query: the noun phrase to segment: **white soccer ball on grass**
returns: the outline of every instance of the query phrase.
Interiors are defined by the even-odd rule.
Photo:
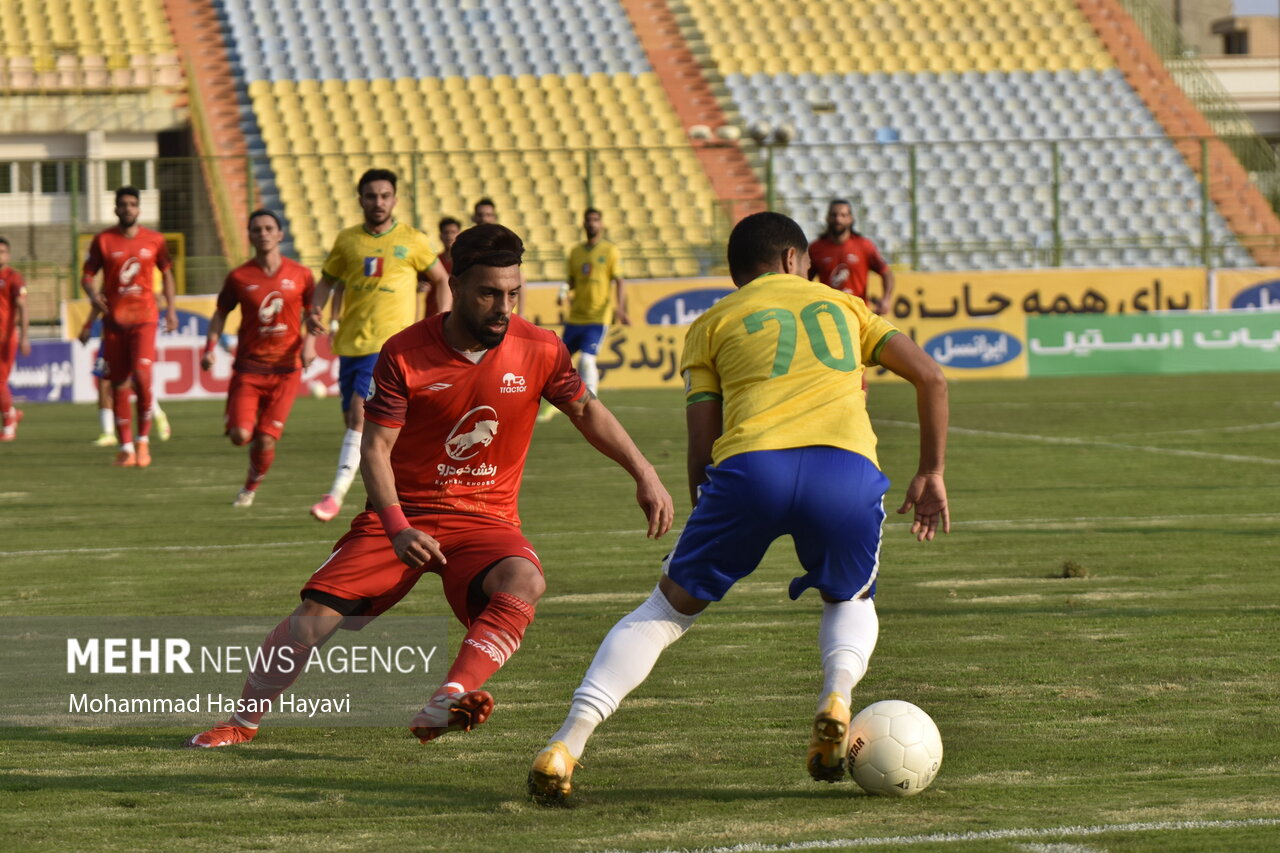
[[[854,717],[850,726],[848,764],[850,774],[856,783],[870,794],[894,797],[914,796],[928,787],[937,775],[943,758],[943,747],[940,732],[931,718],[916,705],[902,700],[885,700],[868,705]]]

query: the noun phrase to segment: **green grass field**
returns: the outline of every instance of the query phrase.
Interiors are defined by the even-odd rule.
[[[882,632],[870,673],[855,692],[855,707],[889,697],[924,706],[942,729],[947,755],[934,787],[913,800],[866,797],[851,782],[829,786],[810,782],[802,765],[818,684],[816,596],[792,604],[784,591],[795,565],[789,542],[779,542],[762,565],[664,656],[654,674],[597,733],[576,776],[578,807],[551,811],[528,804],[522,791],[529,761],[562,719],[571,694],[603,634],[651,590],[668,544],[644,540],[629,478],[586,445],[563,418],[538,428],[521,501],[525,530],[544,560],[550,586],[520,653],[489,683],[498,707],[487,726],[421,746],[401,728],[269,728],[245,747],[193,752],[178,748],[192,728],[0,728],[0,821],[7,850],[586,850],[854,848],[979,851],[1276,850],[1280,832],[1280,374],[955,383],[948,479],[954,525],[951,536],[920,546],[893,513],[886,528],[878,600]],[[329,483],[340,434],[336,401],[301,400],[255,507],[232,510],[247,456],[220,437],[220,404],[171,403],[175,433],[148,470],[113,470],[109,452],[89,446],[97,421],[89,406],[28,406],[18,443],[0,446],[0,612],[8,622],[35,615],[65,616],[68,626],[104,614],[215,616],[268,629],[293,607],[299,587],[346,525],[318,525],[306,511]],[[676,499],[678,526],[687,511],[682,414],[674,392],[606,392],[604,397],[657,465]],[[874,385],[871,405],[895,510],[915,462],[914,402],[907,386]],[[1087,569],[1085,578],[1062,578],[1065,560]],[[411,597],[432,598],[439,585],[423,583]]]

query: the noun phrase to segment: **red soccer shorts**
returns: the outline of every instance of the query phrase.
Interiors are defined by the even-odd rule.
[[[144,323],[126,327],[109,327],[104,324],[101,352],[107,364],[109,380],[116,385],[121,385],[142,367],[151,365],[155,361],[157,323]]]
[[[539,558],[518,528],[504,522],[475,515],[442,513],[410,518],[412,526],[437,540],[448,562],[442,566],[434,561],[419,569],[411,569],[398,559],[377,515],[367,510],[355,516],[350,531],[337,542],[331,556],[312,576],[303,589],[327,593],[346,600],[368,600],[371,606],[352,620],[362,626],[392,607],[410,591],[426,571],[441,575],[445,597],[459,621],[468,627],[484,608],[486,600],[469,600],[470,585],[477,575],[507,557],[521,557],[530,561],[542,572]]]
[[[229,385],[225,414],[225,429],[240,428],[246,431],[266,434],[277,440],[282,436],[285,423],[292,408],[301,383],[301,370],[295,370],[285,374],[260,374],[235,371]]]

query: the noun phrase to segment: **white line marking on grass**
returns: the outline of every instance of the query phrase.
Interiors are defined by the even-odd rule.
[[[693,849],[701,853],[782,853],[794,851],[932,844],[965,843],[1003,840],[1076,838],[1121,833],[1247,828],[1280,826],[1280,818],[1256,818],[1235,820],[1201,820],[1127,823],[1123,824],[1084,826],[1065,826],[1046,828],[1031,828],[924,834],[911,836],[871,837],[793,842],[782,844],[771,844],[751,842],[730,846],[703,848],[669,848],[647,851],[645,853],[684,853]]]
[[[1194,429],[1133,432],[1129,433],[1120,433],[1117,435],[1189,435],[1206,434],[1239,433],[1280,429],[1280,421],[1265,423],[1227,427],[1202,428]]]
[[[1048,444],[1093,447],[1146,452],[1167,455],[1271,465],[1280,465],[1280,458],[1258,457],[1141,445],[1119,443],[1069,437],[1014,433],[951,426],[948,431],[953,434],[1002,438],[1036,442]],[[914,422],[890,420],[877,420],[875,424],[915,429],[919,426]]]

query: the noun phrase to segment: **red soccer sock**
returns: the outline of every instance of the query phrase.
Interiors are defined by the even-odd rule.
[[[151,424],[153,399],[152,388],[152,368],[149,360],[135,366],[134,377],[136,396],[136,405],[138,420],[138,434],[140,438],[148,437]]]
[[[131,421],[130,399],[131,391],[128,385],[114,387],[114,410],[119,443],[123,445],[130,444],[133,440]]]
[[[264,700],[271,700],[272,705],[279,696],[296,681],[306,664],[312,647],[293,641],[289,632],[290,619],[287,617],[267,635],[260,648],[241,694],[241,706],[254,709],[236,712],[233,722],[239,725],[257,726],[268,709]]]
[[[472,623],[461,645],[458,653],[445,679],[446,684],[461,685],[461,690],[448,692],[466,692],[478,689],[518,650],[525,632],[535,616],[534,606],[513,595],[500,592],[493,596],[488,605]]]
[[[274,447],[267,449],[259,449],[255,445],[251,445],[249,453],[250,462],[244,488],[248,491],[255,491],[273,463],[275,455]]]
[[[4,415],[6,425],[11,414],[11,410],[13,406],[12,395],[8,385],[7,378],[0,378],[0,413]]]

